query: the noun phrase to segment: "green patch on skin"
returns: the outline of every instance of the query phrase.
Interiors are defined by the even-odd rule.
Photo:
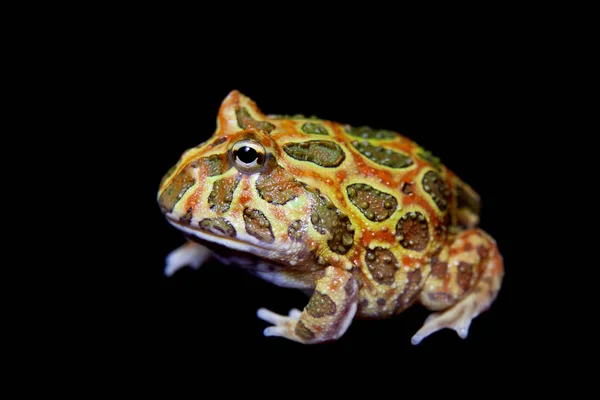
[[[253,127],[258,130],[262,130],[268,133],[275,129],[275,125],[265,121],[258,121],[252,118],[252,117],[249,113],[246,108],[236,108],[236,115],[238,124],[243,130],[249,127]]]
[[[375,146],[365,141],[361,142],[354,140],[352,144],[361,154],[377,164],[392,168],[399,169],[406,168],[414,164],[413,160],[408,156],[390,149],[379,146]]]
[[[187,191],[190,188],[195,184],[195,179],[191,177],[187,168],[186,168],[174,177],[167,187],[164,189],[159,198],[159,204],[163,213],[168,213],[172,212],[176,204],[183,196]]]
[[[303,124],[301,128],[302,132],[309,134],[324,135],[328,135],[328,132],[326,128],[321,124],[309,122],[308,122],[304,124]]]
[[[341,164],[345,158],[345,154],[339,145],[330,141],[316,141],[310,141],[298,143],[289,143],[283,146],[283,150],[291,157],[300,161],[307,161],[323,167],[335,167]]]
[[[311,214],[311,222],[316,231],[324,235],[328,234],[330,237],[328,241],[329,248],[334,252],[340,254],[346,254],[354,243],[354,228],[348,217],[335,207],[327,197],[323,195],[315,194],[315,202]]]
[[[309,314],[315,318],[320,318],[329,315],[335,314],[337,308],[335,302],[326,294],[321,293],[317,291],[314,291],[309,301],[309,302],[305,308],[308,314]]]
[[[346,132],[350,135],[367,139],[392,139],[398,137],[397,133],[389,130],[375,129],[365,126],[358,127],[354,127],[346,126]]]
[[[199,226],[200,230],[204,231],[221,236],[236,237],[236,231],[230,222],[223,218],[207,218],[199,221]]]
[[[216,176],[221,175],[231,168],[231,167],[227,161],[227,154],[226,153],[222,154],[214,154],[208,157],[203,157],[189,164],[191,168],[199,168],[201,164],[207,166],[207,172],[208,176]]]
[[[300,242],[304,238],[304,234],[306,231],[306,225],[303,221],[299,220],[295,220],[289,225],[288,230],[288,237],[293,240],[296,241]]]
[[[302,321],[298,321],[295,327],[294,331],[295,333],[298,337],[306,342],[313,340],[315,336],[315,334],[311,331],[304,325]]]
[[[421,149],[417,154],[417,156],[423,160],[428,162],[432,165],[437,169],[440,170],[442,166],[441,159],[433,155],[430,151],[429,151],[422,148]]]
[[[274,234],[273,236],[271,225],[269,221],[261,211],[254,209],[245,208],[243,216],[247,233],[263,242],[270,243],[274,243]]]
[[[292,115],[282,114],[271,114],[267,116],[272,119],[295,120],[293,119],[308,119],[302,114],[296,114]]]
[[[256,187],[258,192],[262,199],[272,204],[283,205],[299,196],[303,191],[303,185],[295,179],[293,175],[278,165],[273,157],[269,157],[267,169],[269,172],[260,175],[256,182]]]
[[[217,213],[224,213],[228,210],[232,201],[234,192],[240,180],[240,175],[238,175],[218,180],[219,181],[214,182],[212,190],[208,197],[208,201],[211,210]]]
[[[450,192],[449,188],[437,172],[433,171],[428,171],[424,176],[422,180],[422,184],[424,189],[431,197],[441,211],[445,211],[447,209]]]
[[[397,201],[395,197],[387,193],[378,190],[366,184],[352,184],[347,187],[347,191],[348,197],[354,206],[356,206],[365,216],[368,220],[379,222],[387,219],[394,213],[397,208]]]

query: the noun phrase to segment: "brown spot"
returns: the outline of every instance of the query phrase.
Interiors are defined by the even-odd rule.
[[[208,201],[211,210],[217,213],[224,213],[228,210],[232,201],[234,192],[240,180],[240,174],[215,181],[211,193],[209,194]]]
[[[425,249],[429,241],[429,232],[427,220],[420,212],[411,211],[411,212],[404,214],[398,222],[396,226],[396,235],[401,245],[405,248],[410,250],[421,251]]]
[[[413,183],[411,182],[404,182],[402,186],[402,192],[407,195],[412,195],[413,193]]]
[[[453,304],[455,300],[454,299],[450,294],[443,292],[432,292],[427,295],[430,301],[437,303],[437,305],[441,305],[443,307],[449,306],[449,305]]]
[[[386,302],[387,301],[383,298],[378,298],[376,301],[379,306],[384,306]]]
[[[327,197],[321,194],[315,194],[315,202],[311,214],[311,222],[316,231],[324,235],[330,235],[328,242],[329,248],[334,252],[340,254],[346,254],[354,244],[354,228],[348,217],[339,211]]]
[[[252,117],[246,108],[236,108],[236,115],[239,127],[240,126],[243,130],[249,127],[253,127],[258,130],[263,130],[269,133],[274,129],[275,129],[275,125],[265,121],[258,121],[252,118]]]
[[[447,274],[447,270],[448,264],[446,261],[440,261],[438,257],[437,256],[433,256],[431,260],[432,269],[431,271],[431,275],[436,278],[442,278]]]
[[[180,223],[188,225],[191,223],[191,220],[193,216],[192,214],[193,208],[191,207],[189,207],[186,212],[186,214],[182,216],[179,220]]]
[[[306,232],[307,226],[306,228],[306,223],[300,220],[296,220],[291,223],[290,224],[288,228],[288,237],[293,240],[296,241],[302,241]]]
[[[163,213],[168,213],[172,212],[176,204],[191,187],[195,184],[195,180],[189,172],[189,168],[186,168],[175,176],[161,194],[158,201]]]
[[[422,180],[422,184],[424,189],[431,197],[441,211],[446,210],[448,205],[448,200],[450,193],[449,189],[447,185],[436,171],[428,171],[424,176]]]
[[[472,244],[469,242],[467,242],[464,246],[464,251],[471,251],[473,248]]]
[[[245,224],[246,231],[252,236],[264,242],[269,243],[274,243],[274,236],[272,232],[271,225],[268,219],[264,215],[260,210],[246,208],[243,215]]]
[[[457,270],[457,282],[460,287],[465,291],[466,291],[470,288],[473,275],[473,265],[469,263],[464,262],[460,261],[458,265]]]
[[[323,294],[315,290],[308,303],[306,307],[306,311],[315,318],[320,318],[327,315],[331,315],[335,314],[336,310],[336,304],[327,294]]]
[[[291,157],[297,160],[302,161],[310,162],[323,167],[337,167],[345,160],[345,154],[341,147],[335,142],[319,140],[313,140],[299,143],[288,143],[283,146],[283,150]]]
[[[223,143],[227,140],[225,137],[221,137],[216,140],[209,146],[214,147],[215,147]]]
[[[204,231],[223,236],[236,237],[236,231],[230,222],[223,218],[205,218],[199,222],[199,228]]]
[[[416,297],[420,289],[421,284],[422,274],[420,269],[416,269],[407,273],[407,282],[405,286],[403,291],[398,298],[396,304],[396,312],[399,312],[409,307],[412,303]]]
[[[479,245],[477,248],[477,252],[480,258],[483,259],[487,258],[488,254],[488,250],[483,245]]]
[[[366,218],[372,221],[382,221],[390,217],[397,210],[397,201],[395,197],[387,193],[378,190],[366,184],[361,184],[359,183],[350,185],[346,188],[348,197],[354,206],[355,206],[364,214]]]
[[[256,182],[256,187],[261,198],[272,204],[282,205],[304,193],[303,185],[295,179],[293,175],[278,165],[273,157],[269,157],[267,164],[267,168],[269,172],[260,175]]]
[[[366,299],[362,299],[358,304],[358,309],[361,310],[368,307],[369,303],[370,302]]]
[[[349,297],[353,296],[355,292],[355,288],[356,282],[355,278],[351,276],[348,280],[346,284],[344,285],[344,289],[348,297]]]
[[[302,321],[298,321],[295,328],[295,334],[300,338],[306,341],[310,341],[314,339],[314,333],[305,326]]]
[[[396,258],[390,250],[381,247],[377,247],[373,250],[367,250],[365,257],[365,262],[374,280],[380,283],[389,285],[394,282],[394,275],[399,266]]]

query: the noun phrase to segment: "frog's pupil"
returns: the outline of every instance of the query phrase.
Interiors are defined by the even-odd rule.
[[[255,149],[252,148],[248,146],[244,146],[237,151],[237,156],[239,160],[243,162],[248,164],[253,162],[258,158],[258,154]]]

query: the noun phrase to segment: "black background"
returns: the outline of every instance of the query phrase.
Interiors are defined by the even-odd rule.
[[[217,375],[234,373],[259,377],[302,371],[323,374],[346,369],[361,371],[361,379],[378,381],[383,373],[407,376],[433,370],[459,375],[466,371],[483,376],[497,370],[509,379],[517,379],[530,364],[541,362],[535,350],[538,336],[531,309],[536,299],[530,283],[535,276],[528,247],[538,246],[530,229],[535,220],[536,209],[529,205],[532,180],[526,173],[537,143],[536,131],[530,127],[533,107],[530,71],[520,62],[518,53],[505,58],[495,52],[449,51],[418,57],[387,56],[383,53],[358,56],[347,50],[326,47],[316,55],[309,50],[237,53],[225,48],[191,48],[159,39],[151,45],[125,47],[120,56],[106,65],[107,74],[98,78],[115,99],[104,107],[110,118],[105,130],[119,161],[111,181],[121,185],[109,202],[120,222],[108,251],[115,250],[109,270],[116,289],[107,290],[99,301],[106,322],[97,327],[118,364],[156,374],[206,374],[206,368]],[[303,308],[308,299],[302,293],[263,282],[242,270],[211,261],[198,270],[182,269],[169,279],[163,275],[164,256],[184,242],[182,234],[166,222],[155,201],[159,180],[185,149],[196,145],[213,135],[219,104],[233,88],[252,98],[265,113],[316,115],[323,119],[398,131],[427,148],[482,196],[483,207],[481,227],[496,239],[505,262],[506,275],[501,292],[490,310],[473,320],[468,339],[462,340],[450,329],[433,334],[417,346],[410,345],[410,337],[419,329],[429,312],[419,305],[392,319],[380,321],[354,321],[342,339],[332,343],[306,346],[279,338],[265,337],[261,333],[268,324],[255,317],[260,306],[284,314],[291,308]],[[107,272],[99,265],[97,274]]]

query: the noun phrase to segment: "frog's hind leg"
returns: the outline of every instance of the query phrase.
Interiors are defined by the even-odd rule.
[[[503,276],[503,261],[494,240],[480,229],[472,229],[461,233],[432,260],[432,270],[420,295],[420,302],[431,310],[440,310],[440,312],[432,313],[426,320],[423,326],[413,337],[411,341],[414,346],[431,334],[444,328],[450,328],[456,331],[461,338],[466,338],[471,321],[490,306],[495,299],[500,288]]]
[[[170,252],[166,258],[166,264],[164,270],[164,274],[167,276],[171,276],[178,270],[186,266],[189,266],[195,269],[198,268],[211,257],[212,253],[207,247],[194,242],[188,241],[183,245],[176,249]]]

